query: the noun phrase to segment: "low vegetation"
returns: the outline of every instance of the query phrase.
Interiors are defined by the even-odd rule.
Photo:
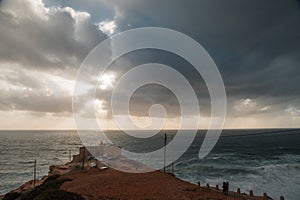
[[[48,179],[47,178],[43,184],[30,191],[22,192],[21,193],[13,192],[9,193],[4,196],[3,200],[51,200],[55,199],[74,200],[84,200],[84,198],[78,194],[62,190],[59,189],[62,184],[67,181],[70,181],[70,179],[58,178],[61,176],[57,175],[52,175],[54,176],[50,176]]]

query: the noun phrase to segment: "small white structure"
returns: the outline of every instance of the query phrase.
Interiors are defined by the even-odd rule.
[[[73,161],[71,162],[82,162],[84,158],[85,161],[92,160],[91,158],[101,161],[113,158],[121,157],[122,153],[122,149],[121,148],[114,145],[108,144],[101,144],[97,146],[81,147],[78,155],[73,155]]]
[[[97,159],[98,158],[105,158],[116,157],[120,157],[122,155],[122,151],[121,148],[114,145],[108,144],[101,144],[98,146],[93,146],[87,147],[88,151]]]

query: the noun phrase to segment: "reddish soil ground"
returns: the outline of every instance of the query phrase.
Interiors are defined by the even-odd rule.
[[[160,200],[164,199],[173,200],[198,199],[209,200],[213,200],[221,199],[219,200],[239,199],[243,200],[250,199],[256,199],[254,200],[264,199],[261,197],[250,197],[246,195],[241,195],[233,192],[229,192],[229,196],[224,196],[221,190],[217,190],[214,188],[200,187],[195,185],[178,179],[169,174],[167,174],[157,171],[142,174],[126,173],[111,169],[101,170],[97,168],[94,168],[87,171],[72,173],[74,174],[66,174],[62,176],[73,180],[65,183],[61,186],[61,189],[80,194],[89,199],[145,199],[156,199]]]

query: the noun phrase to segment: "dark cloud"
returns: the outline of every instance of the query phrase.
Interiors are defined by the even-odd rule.
[[[107,37],[98,28],[91,20],[89,13],[76,11],[69,7],[46,7],[41,0],[32,1],[15,0],[17,1],[2,1],[0,9],[0,65],[1,69],[0,76],[1,89],[0,106],[0,110],[5,111],[31,111],[35,113],[50,113],[62,115],[68,114],[70,117],[72,112],[72,92],[73,86],[71,82],[75,77],[77,69],[82,61],[92,48]]]
[[[0,109],[6,111],[16,110],[21,111],[31,111],[43,113],[68,113],[69,116],[71,116],[72,110],[71,104],[72,98],[69,96],[58,96],[50,97],[46,95],[45,96],[35,95],[31,95],[29,96],[21,94],[23,93],[17,92],[19,93],[13,95],[11,94],[6,97],[2,98],[1,99],[0,105]]]
[[[0,16],[0,55],[1,63],[16,63],[29,70],[47,71],[54,68],[61,70],[59,75],[66,78],[70,73],[75,74],[77,67],[92,48],[106,37],[98,28],[96,24],[106,19],[115,20],[117,26],[117,30],[121,31],[137,27],[154,26],[170,28],[187,34],[203,45],[216,63],[220,71],[224,81],[228,98],[228,115],[232,117],[264,115],[280,115],[287,110],[291,113],[295,113],[299,107],[300,97],[299,89],[300,57],[300,19],[299,0],[282,0],[268,1],[254,0],[250,1],[230,0],[226,1],[214,0],[195,0],[184,2],[180,0],[151,1],[139,0],[118,0],[110,1],[106,0],[70,1],[45,1],[47,8],[39,1],[26,1],[27,5],[21,1],[1,1]],[[20,88],[30,88],[39,91],[46,91],[47,87],[29,74],[22,76],[16,76],[7,72],[2,79],[7,84],[14,87],[7,91],[3,91],[0,109],[5,110],[12,109],[59,113],[71,112],[71,100],[70,95],[61,95],[46,96],[34,94],[21,98],[24,93]],[[210,100],[206,86],[202,78],[193,67],[186,61],[171,53],[151,50],[133,52],[120,58],[110,66],[110,70],[115,72],[118,77],[137,65],[152,62],[162,63],[171,66],[185,76],[196,91],[202,113],[206,116],[210,115]],[[148,108],[153,104],[159,103],[165,106],[170,117],[179,115],[178,103],[174,95],[164,88],[156,86],[149,86],[138,89],[131,100],[130,111],[133,115],[141,116],[148,115]],[[104,106],[109,110],[111,91],[107,90],[97,90],[96,97],[105,101]],[[90,77],[86,77],[85,81],[89,81]],[[64,8],[68,6],[73,8]]]
[[[187,34],[195,39],[205,47],[215,61],[222,75],[230,102],[229,103],[229,110],[231,109],[230,104],[241,99],[264,99],[265,104],[276,104],[272,107],[283,110],[290,104],[299,104],[300,96],[299,91],[299,86],[300,80],[298,75],[300,72],[299,64],[300,50],[300,11],[298,5],[299,1],[272,1],[272,3],[265,1],[238,1],[234,0],[226,1],[191,1],[183,3],[175,0],[176,1],[117,1],[116,5],[123,14],[117,21],[119,26],[123,29],[127,29],[135,27],[152,26],[160,26],[174,29]],[[176,68],[175,62],[169,61],[170,57],[164,56],[164,63],[171,63]],[[192,75],[187,78],[196,84],[199,77],[194,77]],[[193,72],[188,65],[184,65],[185,73],[189,72]],[[200,80],[198,84],[203,85]],[[273,102],[269,98],[274,98]],[[201,92],[203,90],[196,88]]]
[[[146,50],[140,50],[129,53],[116,60],[109,68],[109,71],[115,72],[118,76],[116,78],[116,82],[125,74],[134,67],[147,63],[160,63],[171,67],[176,70],[186,78],[194,89],[196,93],[203,116],[208,116],[210,113],[210,99],[206,85],[201,76],[194,67],[181,57],[169,52],[158,50],[148,49]],[[149,84],[138,88],[131,98],[129,110],[132,115],[139,116],[149,116],[149,108],[154,104],[162,104],[166,110],[169,117],[175,117],[180,115],[180,109],[178,100],[174,94],[166,87],[156,84]],[[109,111],[109,115],[111,118],[111,112],[110,108],[111,100],[111,90],[104,90],[98,89],[95,94],[97,98],[107,102],[106,107]],[[129,113],[127,109],[114,108],[121,114]],[[129,84],[135,84],[135,81],[143,79],[143,75],[135,78],[138,80],[131,80]],[[189,110],[187,113],[191,115],[197,114],[195,110]],[[170,80],[170,84],[175,85],[180,88],[182,86]],[[164,77],[167,80],[173,77],[171,74]],[[117,101],[123,101],[123,99],[117,99]],[[88,93],[92,93],[95,91],[93,90]]]
[[[45,73],[34,71],[30,71],[18,68],[14,68],[10,69],[2,69],[0,76],[0,81],[1,87],[0,91],[1,95],[0,102],[0,111],[9,111],[13,110],[20,111],[28,111],[44,113],[66,113],[70,116],[72,112],[71,101],[72,103],[72,83],[65,79]]]
[[[92,48],[106,37],[96,26],[91,23],[89,13],[75,11],[71,8],[62,8],[46,7],[39,1],[5,1],[1,4],[0,13],[0,58],[2,62],[15,63],[20,63],[26,67],[43,68],[44,70],[54,68],[62,68],[66,69],[80,66],[79,65]]]

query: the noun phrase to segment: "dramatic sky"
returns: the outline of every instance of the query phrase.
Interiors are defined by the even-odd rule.
[[[203,46],[214,60],[223,78],[227,95],[227,113],[225,128],[241,128],[300,127],[300,0],[193,0],[187,1],[177,0],[29,0],[0,0],[0,129],[74,129],[72,103],[73,89],[77,71],[83,60],[97,44],[114,34],[134,28],[143,27],[162,27],[177,30],[193,38]],[[162,63],[170,66],[182,73],[195,89],[199,102],[203,122],[201,128],[207,127],[210,115],[209,95],[201,76],[196,74],[192,66],[184,60],[171,53],[155,50],[145,50],[131,53],[117,60],[101,80],[93,102],[83,101],[79,111],[82,115],[82,119],[89,121],[89,115],[84,112],[90,106],[95,106],[97,112],[96,116],[102,120],[106,129],[116,128],[111,118],[110,97],[115,85],[122,74],[137,65],[152,62]],[[149,123],[148,110],[153,104],[162,104],[168,113],[168,122],[165,128],[177,128],[180,112],[178,102],[172,92],[160,85],[148,85],[137,90],[131,100],[130,111],[132,119],[142,126]],[[89,80],[96,77],[86,77],[87,92],[90,92]],[[190,112],[191,118],[198,113]]]

